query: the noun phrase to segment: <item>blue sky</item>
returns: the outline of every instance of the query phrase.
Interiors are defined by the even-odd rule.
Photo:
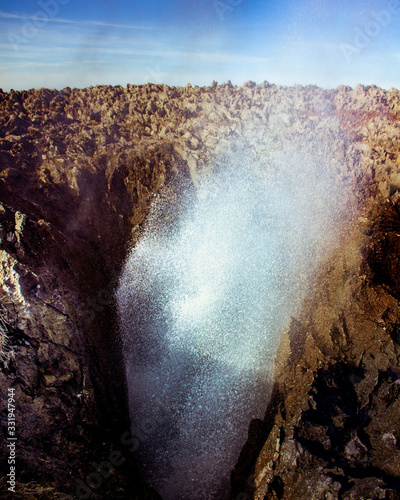
[[[176,85],[208,85],[213,81],[241,84],[248,80],[285,84],[314,84],[331,89],[340,84],[376,84],[385,88],[400,87],[400,0],[303,0],[260,1],[256,0],[150,0],[146,2],[114,0],[16,0],[0,0],[0,87],[6,90],[13,89],[80,87],[99,84],[142,84],[148,82]]]

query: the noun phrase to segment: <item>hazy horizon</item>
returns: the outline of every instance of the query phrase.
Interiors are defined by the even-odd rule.
[[[356,0],[352,2],[324,0],[306,0],[300,3],[290,0],[279,2],[243,0],[226,0],[170,1],[150,0],[146,4],[116,0],[112,5],[105,0],[78,1],[74,0],[17,0],[11,5],[4,0],[0,0],[0,87],[7,91],[11,89],[82,87],[105,84],[112,85],[163,83],[170,85],[210,85],[213,80],[221,83],[231,80],[235,86],[250,80],[260,83],[266,81],[282,85],[316,85],[326,88],[334,88],[338,85],[374,84],[383,88],[400,87],[400,33],[398,28],[400,19],[400,1]]]

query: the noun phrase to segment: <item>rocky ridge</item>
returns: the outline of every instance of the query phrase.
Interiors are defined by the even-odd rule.
[[[399,430],[395,417],[398,412],[398,299],[400,148],[400,93],[394,89],[385,91],[374,86],[325,90],[314,87],[283,87],[249,82],[238,88],[230,84],[180,88],[157,85],[51,90],[0,93],[0,216],[1,302],[8,335],[0,377],[2,388],[15,387],[19,414],[19,453],[21,481],[35,480],[71,495],[77,495],[77,487],[88,488],[88,476],[117,448],[124,456],[125,464],[91,490],[97,498],[106,498],[111,490],[114,498],[158,498],[136,477],[128,478],[134,459],[121,442],[122,430],[129,429],[112,291],[129,246],[134,241],[154,195],[161,190],[179,190],[178,178],[184,176],[196,185],[200,177],[207,174],[216,155],[236,140],[265,157],[296,149],[322,159],[328,154],[331,168],[340,181],[356,186],[349,207],[359,219],[322,273],[303,310],[284,334],[276,366],[275,385],[265,422],[252,422],[249,437],[232,478],[232,498],[356,498],[397,498]],[[3,397],[1,432],[6,434],[6,414]],[[3,459],[0,470],[8,470]]]

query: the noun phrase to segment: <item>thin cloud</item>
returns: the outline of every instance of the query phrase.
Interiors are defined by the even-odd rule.
[[[51,67],[57,67],[69,65],[74,64],[76,64],[75,61],[52,62],[33,62],[29,61],[22,64],[20,62],[10,63],[3,63],[3,67],[6,68],[16,68],[21,67],[24,69],[28,68]]]
[[[94,55],[107,56],[136,57],[144,57],[149,60],[154,59],[161,59],[165,61],[189,60],[193,62],[205,62],[225,64],[235,64],[239,63],[248,64],[264,64],[271,61],[271,57],[254,56],[243,54],[232,54],[225,52],[201,52],[182,50],[168,50],[156,48],[126,48],[126,42],[123,46],[117,43],[111,46],[107,43],[99,42],[90,42],[85,44],[85,50]],[[30,45],[22,46],[18,54],[18,59],[32,59],[36,56],[41,58],[45,57],[54,58],[56,53],[73,53],[75,48],[80,46],[78,42],[67,47],[62,45],[46,47]],[[8,52],[4,50],[1,56],[9,58],[16,57],[12,51]],[[9,47],[5,44],[0,44],[0,49],[8,49]]]
[[[27,20],[31,20],[35,21],[37,20],[55,23],[65,24],[82,25],[96,26],[103,27],[118,28],[136,30],[153,30],[158,29],[154,27],[134,25],[117,24],[107,22],[91,20],[80,21],[58,18],[52,18],[48,17],[45,19],[35,16],[20,14],[14,14],[0,11],[0,18],[9,19]]]
[[[26,45],[22,47],[24,53],[40,53],[38,52],[46,53],[54,49],[54,46],[49,48],[50,47],[46,47],[35,45]],[[20,57],[20,53],[16,54],[10,50],[10,44],[0,43],[1,57],[6,56]],[[71,49],[66,46],[56,46],[57,50],[69,51]],[[5,51],[9,51],[8,53]]]
[[[223,63],[264,63],[268,62],[272,59],[270,58],[259,56],[240,55],[225,53],[201,52],[197,52],[164,50],[142,49],[128,49],[116,47],[112,48],[107,48],[92,44],[87,44],[86,48],[92,50],[90,51],[104,54],[123,55],[127,56],[131,55],[136,56],[144,56],[167,59],[167,58],[178,59],[189,58],[192,60],[202,60],[210,62]]]

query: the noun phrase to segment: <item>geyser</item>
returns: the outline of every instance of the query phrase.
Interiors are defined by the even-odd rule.
[[[179,200],[179,213],[176,213],[176,198],[165,195],[157,198],[137,243],[130,253],[121,277],[117,297],[124,349],[132,428],[142,441],[139,449],[144,475],[166,500],[227,498],[229,490],[229,476],[246,438],[251,418],[262,418],[268,402],[274,357],[281,333],[299,307],[324,255],[334,243],[345,217],[347,198],[326,160],[295,150],[257,154],[233,146],[231,151],[215,160],[212,173],[190,194]]]

